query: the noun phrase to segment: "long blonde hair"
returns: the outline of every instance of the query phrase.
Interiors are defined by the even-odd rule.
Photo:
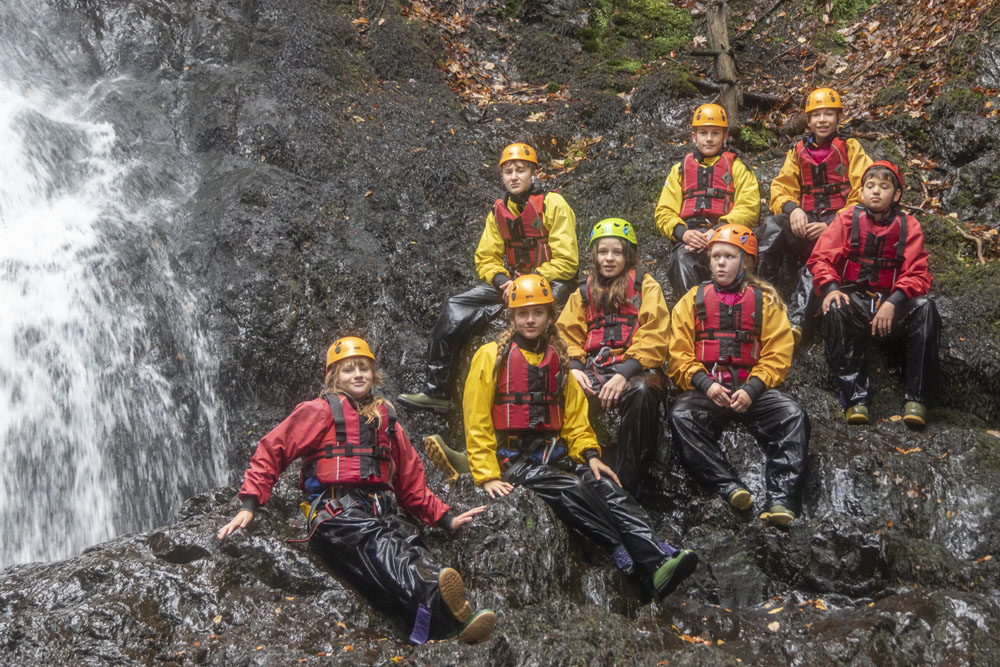
[[[354,356],[346,358],[334,363],[326,374],[324,388],[319,397],[347,395],[337,384],[340,369],[347,364],[364,363],[373,370],[373,388],[383,386],[383,377],[368,357]],[[372,400],[365,403],[356,402],[359,408],[359,414],[364,417],[367,423],[377,421],[381,427],[381,415],[379,409],[382,405],[390,404],[384,397],[375,395]]]
[[[589,299],[591,304],[598,310],[612,310],[617,311],[627,300],[628,271],[636,267],[637,261],[637,254],[631,243],[623,239],[612,237],[602,237],[590,246],[591,271],[590,275],[592,279],[588,281]],[[607,280],[602,279],[598,257],[598,244],[606,238],[620,241],[623,247],[625,258],[625,263],[622,273],[613,279]],[[637,290],[642,286],[636,286]]]
[[[786,310],[786,305],[782,298],[771,283],[757,276],[754,272],[756,261],[756,257],[753,262],[754,266],[748,267],[745,271],[744,276],[741,280],[737,291],[742,292],[748,284],[752,285],[761,292],[766,303],[771,303],[778,307],[782,311]]]
[[[567,346],[560,336],[555,325],[556,317],[555,304],[548,304],[549,321],[546,330],[541,334],[539,346],[544,350],[546,346],[551,345],[556,351],[560,364],[559,390],[561,391],[565,378],[569,374],[570,362]],[[498,382],[500,370],[506,357],[509,353],[513,338],[516,332],[514,321],[514,309],[508,309],[509,325],[500,335],[497,340],[498,348],[498,354],[495,361],[493,375],[494,383]]]

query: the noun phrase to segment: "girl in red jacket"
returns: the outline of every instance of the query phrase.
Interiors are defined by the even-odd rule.
[[[496,623],[495,613],[487,609],[474,613],[465,595],[463,579],[453,568],[440,568],[426,548],[414,541],[393,507],[393,496],[401,506],[428,524],[456,530],[485,510],[484,505],[455,516],[426,486],[423,465],[396,418],[392,404],[371,392],[381,379],[375,370],[375,358],[365,340],[348,336],[335,342],[328,350],[325,389],[319,398],[298,405],[293,413],[260,441],[238,494],[244,506],[217,534],[221,540],[250,523],[258,507],[266,502],[278,477],[294,459],[303,459],[300,486],[310,499],[308,540],[335,573],[353,585],[379,609],[399,616],[410,630],[409,641],[420,645],[430,638],[453,637],[472,644],[488,639]]]

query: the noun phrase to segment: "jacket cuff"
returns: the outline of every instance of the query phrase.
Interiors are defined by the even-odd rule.
[[[886,300],[887,301],[897,307],[901,306],[908,299],[907,295],[903,291],[899,289],[895,289],[889,296]]]
[[[576,359],[572,359],[570,362],[570,370],[578,370],[583,371],[586,367],[584,363]]]
[[[506,274],[501,272],[497,274],[493,277],[491,281],[492,285],[498,289],[500,289],[503,284],[510,280],[510,277]]]
[[[821,294],[825,296],[831,292],[840,289],[840,284],[836,281],[831,281],[821,286]]]
[[[745,391],[751,400],[751,401],[755,401],[767,388],[764,383],[760,378],[754,376],[747,379],[749,380],[740,388]]]
[[[699,391],[704,394],[707,394],[708,389],[716,382],[705,370],[699,370],[694,375],[691,381],[693,386]]]
[[[786,215],[790,215],[795,209],[800,207],[799,203],[793,201],[789,201],[782,205],[781,209],[782,213]]]
[[[588,449],[583,452],[583,458],[585,462],[589,462],[591,460],[600,456],[600,452],[595,449]]]
[[[630,379],[642,371],[643,367],[641,363],[637,359],[631,358],[619,364],[614,367],[615,372],[621,374],[628,380]]]
[[[685,223],[679,223],[675,225],[672,231],[672,235],[676,241],[681,242],[684,234],[689,229]]]
[[[453,519],[450,510],[444,513],[437,522],[437,525],[448,530],[452,530]]]
[[[249,495],[241,497],[241,510],[246,510],[255,513],[260,506],[257,496]]]

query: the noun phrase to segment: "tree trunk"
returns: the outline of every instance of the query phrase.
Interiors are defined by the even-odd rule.
[[[721,85],[720,102],[728,116],[730,130],[734,130],[738,125],[738,103],[739,93],[736,84],[736,70],[735,63],[731,55],[728,34],[728,18],[729,10],[727,0],[713,0],[709,5],[707,17],[708,21],[708,43],[710,48],[715,54],[714,68],[716,81]]]

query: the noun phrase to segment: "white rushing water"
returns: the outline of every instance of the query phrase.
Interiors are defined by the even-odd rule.
[[[36,22],[40,7],[10,0],[0,2],[0,148],[0,462],[0,565],[65,557],[123,532],[149,528],[169,518],[186,496],[220,483],[223,477],[222,421],[212,383],[217,371],[208,341],[197,320],[194,296],[175,282],[171,266],[168,230],[182,221],[193,184],[169,173],[155,178],[130,178],[139,167],[148,171],[160,156],[130,154],[127,159],[116,146],[116,129],[92,111],[114,81],[66,82],[77,54],[56,52],[61,40]]]

